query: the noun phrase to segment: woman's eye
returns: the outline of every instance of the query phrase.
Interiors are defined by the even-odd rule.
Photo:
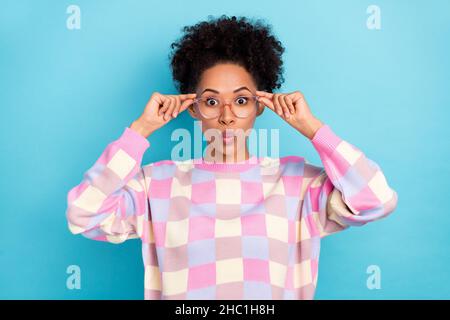
[[[217,104],[217,101],[214,99],[210,98],[206,100],[207,105],[213,106]],[[212,102],[214,103],[211,103]]]
[[[249,98],[244,97],[240,97],[236,99],[237,104],[246,104],[248,99]]]

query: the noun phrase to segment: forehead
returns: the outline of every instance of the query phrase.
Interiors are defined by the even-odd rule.
[[[207,88],[213,89],[222,92],[231,92],[236,89],[243,86],[247,86],[251,90],[256,88],[253,78],[249,72],[243,67],[233,64],[229,63],[216,65],[204,71],[200,79],[197,90],[203,90]]]

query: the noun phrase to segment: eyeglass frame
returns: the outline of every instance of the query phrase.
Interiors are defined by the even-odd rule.
[[[193,99],[193,103],[192,103],[198,112],[206,119],[215,119],[219,117],[223,112],[223,110],[215,117],[205,117],[198,107],[198,102],[202,100],[211,98],[213,97],[199,97],[201,98],[197,98]],[[250,97],[255,98],[255,105],[256,109],[257,109],[260,97],[253,94],[249,95],[240,95],[236,97],[236,99],[242,97]],[[224,108],[225,106],[231,104],[226,101],[229,99],[225,99],[224,103],[222,107]],[[249,117],[250,116],[244,117],[240,117],[234,113],[232,109],[231,110],[235,116],[241,119],[244,119]]]

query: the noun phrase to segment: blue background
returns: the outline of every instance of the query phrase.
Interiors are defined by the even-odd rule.
[[[180,36],[182,27],[206,19],[208,15],[233,14],[266,19],[286,48],[283,92],[302,90],[316,117],[330,125],[337,134],[361,149],[380,165],[390,185],[399,193],[397,210],[389,218],[325,238],[323,242],[316,299],[375,299],[450,298],[450,249],[448,193],[449,188],[450,86],[450,1],[364,1],[360,0],[320,1],[211,1],[0,1],[0,125],[1,131],[0,298],[41,299],[143,299],[143,268],[139,240],[131,240],[120,245],[92,241],[69,233],[65,216],[67,191],[81,181],[82,175],[94,162],[109,142],[119,137],[125,127],[139,116],[152,92],[175,93],[168,64],[169,45]],[[322,164],[312,145],[268,108],[257,121],[255,128],[281,128],[281,155],[301,155],[316,164]],[[170,158],[171,132],[178,127],[193,128],[193,120],[186,112],[149,138],[151,145],[144,158],[143,164]],[[81,30],[66,29],[66,7],[76,3],[81,9]],[[366,286],[366,267],[377,264],[381,269],[381,290],[369,290]],[[366,7],[376,3],[381,9],[381,30],[368,30]],[[81,290],[68,290],[66,268],[73,264],[81,267]]]

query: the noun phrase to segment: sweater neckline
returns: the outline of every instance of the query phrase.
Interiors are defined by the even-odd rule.
[[[203,158],[198,158],[194,159],[194,166],[199,169],[211,171],[226,172],[232,171],[233,172],[241,172],[250,169],[259,165],[261,161],[261,158],[259,158],[255,155],[252,155],[246,160],[235,162],[220,162],[208,161]]]

